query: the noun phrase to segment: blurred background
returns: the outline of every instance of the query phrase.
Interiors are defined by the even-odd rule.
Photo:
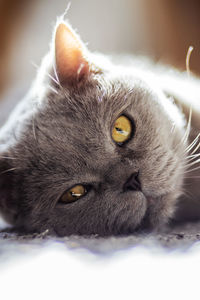
[[[187,50],[190,45],[194,46],[194,50],[191,57],[190,64],[191,70],[196,73],[200,73],[200,0],[194,0],[103,0],[99,1],[95,0],[71,0],[71,6],[68,12],[67,17],[91,50],[112,53],[123,53],[144,54],[150,56],[157,61],[173,65],[181,69],[185,69],[185,61]],[[3,98],[3,95],[11,89],[22,86],[27,89],[35,75],[36,70],[31,63],[40,64],[41,59],[48,50],[53,27],[56,21],[56,17],[62,14],[68,5],[70,1],[62,0],[0,0],[0,97]]]

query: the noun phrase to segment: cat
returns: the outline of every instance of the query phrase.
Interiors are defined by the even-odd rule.
[[[3,218],[17,230],[26,233],[47,231],[51,234],[62,236],[75,234],[80,235],[96,234],[100,236],[124,235],[146,230],[159,230],[173,218],[180,199],[186,200],[185,191],[187,176],[192,176],[192,170],[198,168],[198,132],[200,125],[198,102],[200,81],[192,77],[188,79],[185,75],[166,68],[132,58],[108,57],[102,54],[90,53],[80,38],[66,21],[59,19],[55,28],[50,51],[43,60],[35,81],[27,95],[16,107],[0,131],[0,211]],[[189,179],[190,188],[193,192],[193,199],[198,199],[198,178]],[[190,103],[191,99],[195,107],[191,116]]]

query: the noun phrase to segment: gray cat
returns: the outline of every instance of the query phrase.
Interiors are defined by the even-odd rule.
[[[90,53],[69,25],[61,20],[56,27],[50,52],[43,61],[37,77],[28,94],[16,108],[0,131],[0,209],[2,216],[18,230],[25,232],[41,232],[48,229],[49,233],[61,236],[75,234],[97,234],[102,236],[133,233],[141,230],[158,229],[168,222],[174,215],[178,200],[186,201],[184,194],[192,190],[192,199],[198,200],[198,178],[193,178],[192,170],[198,168],[198,129],[200,125],[198,104],[200,93],[200,82],[196,79],[189,79],[183,74],[173,73],[169,70],[146,63],[144,68],[135,60],[125,59],[116,60],[97,54]],[[190,101],[196,106],[191,119],[189,111]],[[176,104],[182,104],[184,115]]]

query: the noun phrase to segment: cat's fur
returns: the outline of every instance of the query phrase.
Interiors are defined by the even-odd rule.
[[[188,115],[187,95],[183,90],[192,89],[198,91],[199,80],[188,79],[181,74],[170,75],[167,70],[152,66],[147,63],[145,68],[130,60],[119,63],[100,55],[87,53],[87,59],[83,57],[86,68],[78,69],[71,66],[66,74],[59,65],[55,66],[54,42],[50,52],[44,59],[36,80],[28,94],[16,108],[0,132],[0,209],[3,217],[17,228],[27,232],[40,232],[48,229],[50,233],[61,235],[80,234],[96,234],[103,235],[132,233],[139,229],[150,228],[158,228],[173,216],[178,199],[184,192],[184,184],[187,165],[189,127],[180,109],[174,104],[172,96],[184,103],[185,111]],[[114,143],[111,136],[113,122],[122,114],[129,116],[135,123],[135,133],[131,140],[122,147]],[[86,184],[91,186],[89,193],[78,201],[68,204],[58,203],[61,194],[76,184]],[[134,172],[139,172],[142,191],[123,191],[123,186]],[[75,81],[74,72],[80,76],[80,69],[83,73],[80,79]],[[199,96],[195,94],[193,101],[198,100]],[[70,60],[70,53],[66,59]]]

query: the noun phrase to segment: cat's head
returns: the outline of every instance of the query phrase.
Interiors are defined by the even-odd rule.
[[[166,222],[173,214],[177,199],[182,191],[183,173],[185,162],[184,121],[174,104],[156,86],[155,81],[144,76],[133,66],[114,65],[102,56],[89,53],[79,38],[68,25],[62,22],[56,26],[54,43],[49,55],[45,58],[36,81],[27,97],[21,102],[0,132],[0,209],[3,216],[15,226],[28,231],[43,231],[47,229],[51,232],[59,235],[80,234],[98,234],[103,235],[131,233],[138,229],[156,227]]]

